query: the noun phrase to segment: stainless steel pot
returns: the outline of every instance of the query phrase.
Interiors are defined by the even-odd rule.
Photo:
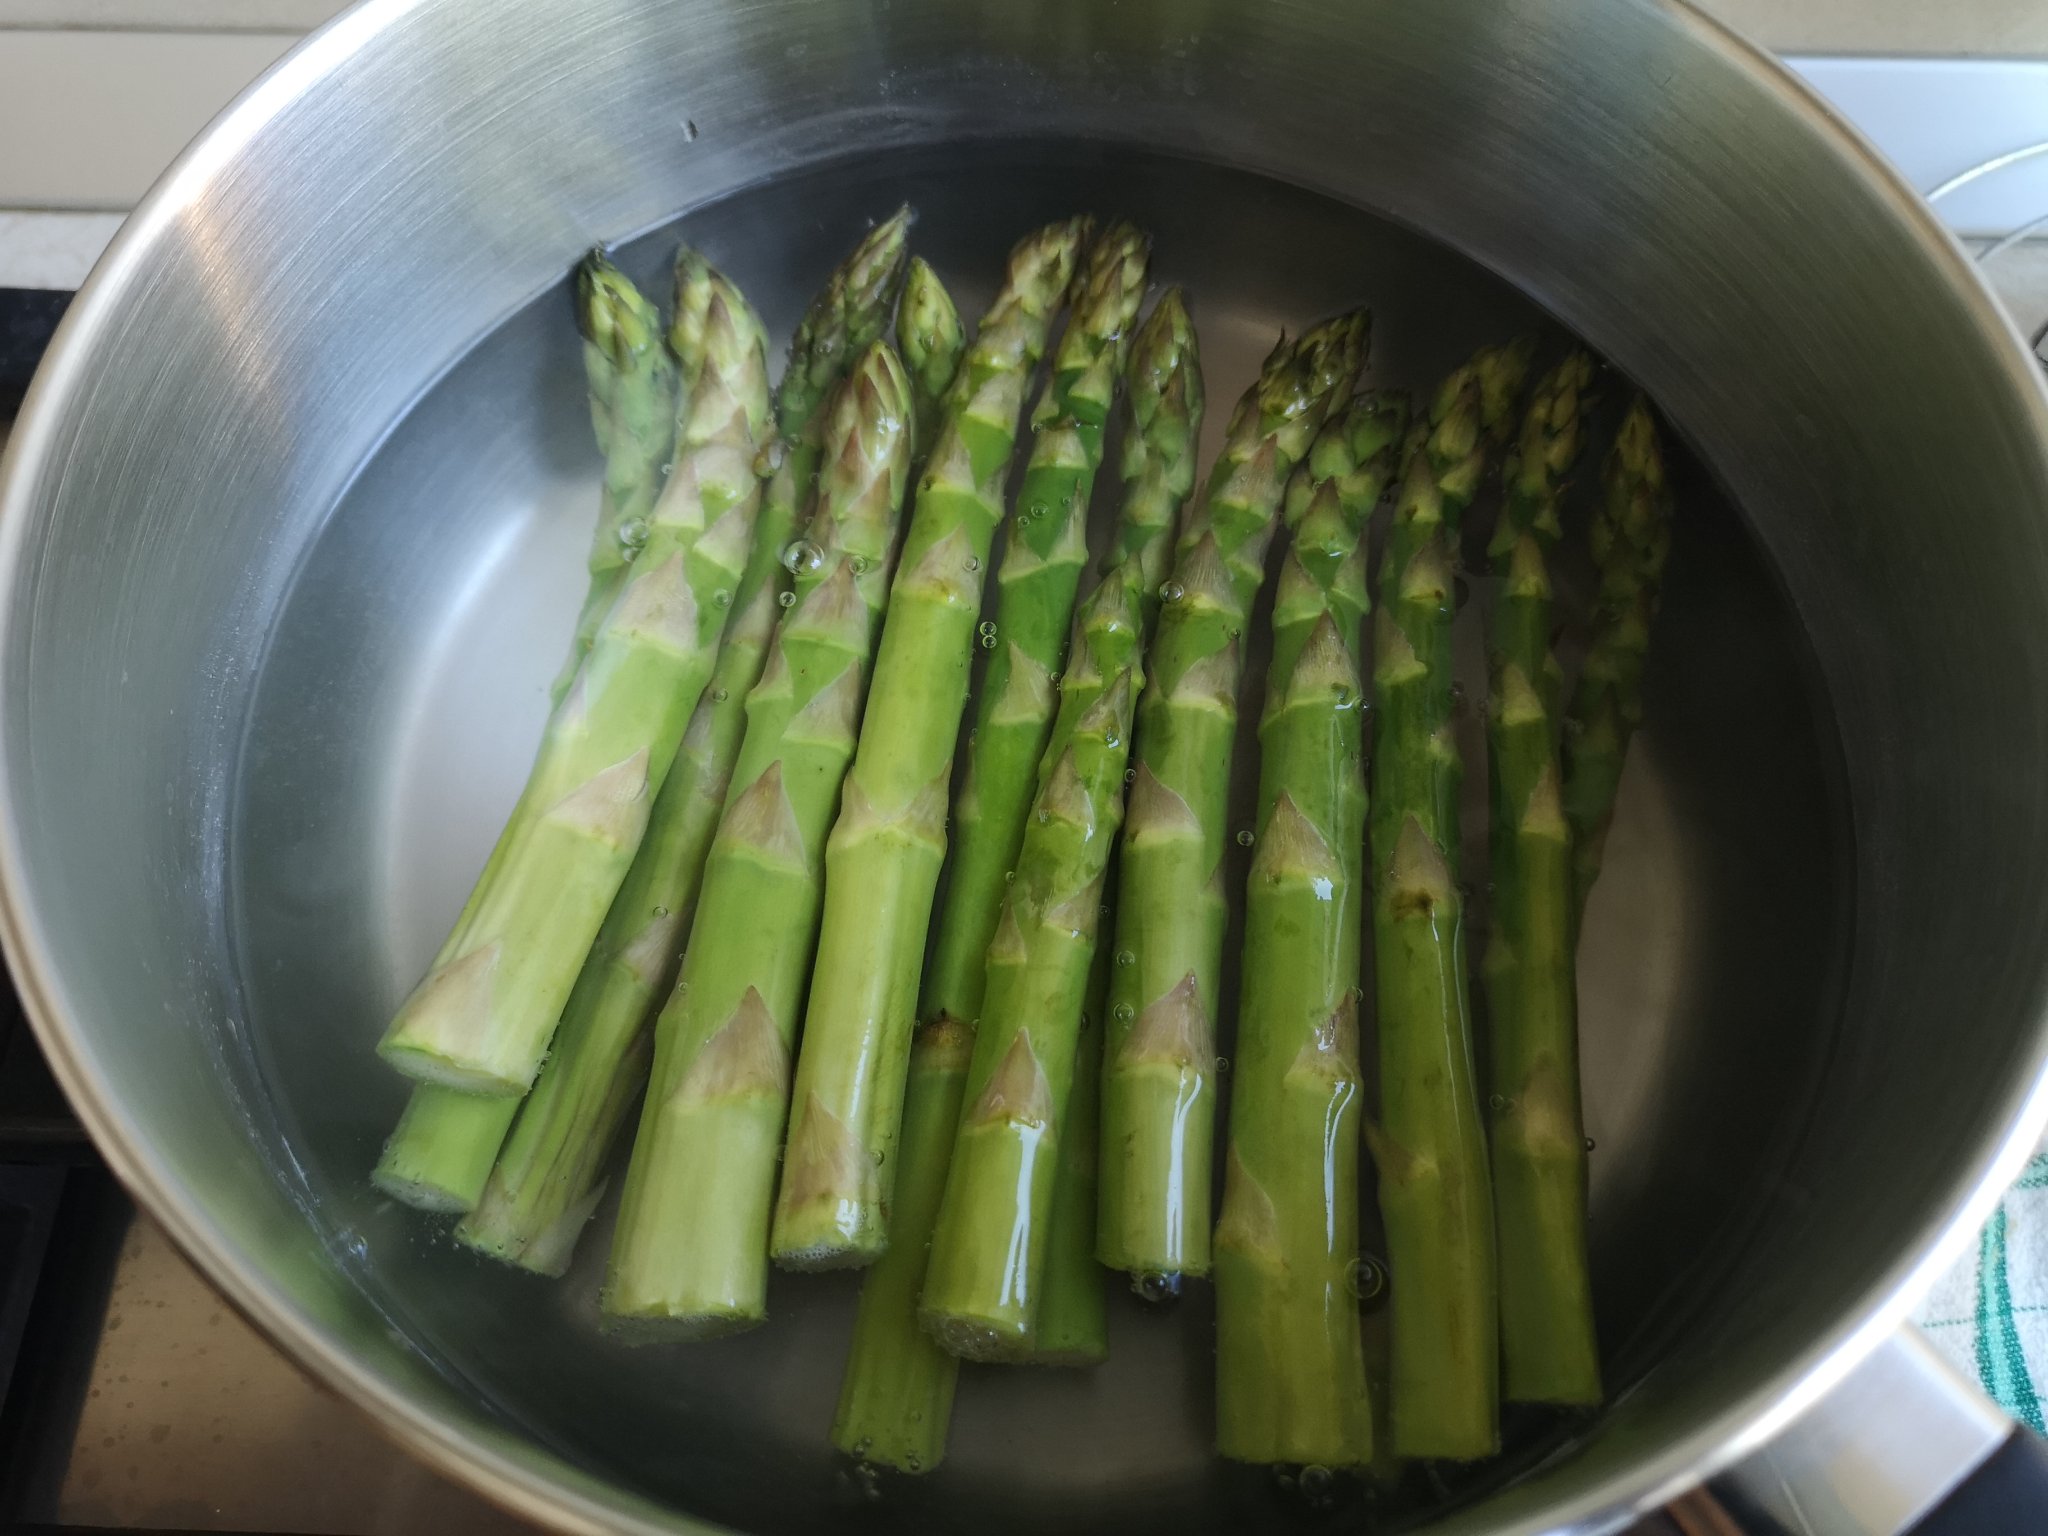
[[[447,923],[520,776],[574,594],[593,469],[558,283],[578,251],[673,219],[740,278],[779,329],[858,222],[908,192],[926,208],[921,239],[967,290],[1026,221],[1079,204],[1134,213],[1158,229],[1161,268],[1194,288],[1213,399],[1228,399],[1270,330],[1365,297],[1380,306],[1386,371],[1414,379],[1540,304],[1648,387],[1693,446],[1651,711],[1584,960],[1599,1276],[1616,1401],[1439,1515],[1442,1532],[1604,1530],[1752,1449],[1877,1346],[2040,1131],[2048,964],[2048,407],[2026,357],[1948,239],[1874,156],[1775,67],[1671,0],[1436,0],[1430,4],[1168,0],[373,0],[308,41],[207,133],[141,208],[74,307],[13,435],[0,503],[0,845],[6,948],[46,1049],[115,1168],[220,1287],[303,1362],[435,1462],[534,1516],[574,1529],[810,1529],[837,1507],[823,1441],[848,1308],[839,1282],[781,1284],[771,1329],[722,1345],[633,1353],[588,1326],[599,1239],[562,1290],[476,1265],[369,1195],[362,1178],[399,1095],[369,1056],[375,1032]],[[1120,1313],[1111,1368],[966,1389],[950,1467],[882,1512],[907,1528],[1207,1528],[1278,1520],[1264,1492],[1208,1462],[1205,1321],[1198,1298],[1175,1320]],[[651,279],[674,232],[627,252]]]

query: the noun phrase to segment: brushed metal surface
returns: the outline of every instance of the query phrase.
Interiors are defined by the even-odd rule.
[[[1600,1272],[1618,1401],[1508,1486],[1471,1485],[1433,1530],[1607,1530],[1749,1446],[1850,1369],[2040,1127],[2048,835],[2037,771],[2048,743],[2048,412],[2024,356],[1944,235],[1798,88],[1685,10],[1660,3],[1091,4],[377,0],[310,41],[215,128],[143,208],[75,309],[15,433],[0,502],[0,848],[8,950],[53,1060],[121,1174],[236,1302],[423,1453],[530,1513],[579,1530],[886,1522],[896,1529],[1267,1526],[1289,1520],[1264,1487],[1209,1463],[1201,1304],[1165,1325],[1123,1311],[1109,1371],[967,1388],[949,1473],[879,1510],[846,1501],[820,1448],[845,1332],[844,1283],[784,1284],[771,1331],[695,1351],[627,1352],[591,1336],[589,1282],[548,1292],[465,1259],[364,1193],[359,1177],[397,1097],[367,1047],[456,903],[522,770],[572,599],[593,467],[558,285],[578,249],[685,220],[783,328],[829,256],[907,186],[928,209],[920,239],[966,292],[1029,218],[1091,201],[1153,222],[1164,272],[1193,284],[1213,396],[1228,398],[1269,330],[1361,297],[1381,305],[1386,376],[1415,379],[1526,312],[1509,286],[1359,210],[1393,216],[1491,268],[1650,387],[1734,501],[1691,462],[1647,729],[1588,934],[1587,1003]]]

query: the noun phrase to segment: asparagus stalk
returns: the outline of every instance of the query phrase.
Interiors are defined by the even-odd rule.
[[[1033,807],[1013,884],[988,953],[984,1003],[920,1302],[920,1319],[948,1351],[968,1359],[1016,1358],[1030,1346],[1043,1274],[1060,1125],[1064,1124],[1109,854],[1123,817],[1123,776],[1140,673],[1139,611],[1132,583],[1112,578],[1101,583],[1084,608],[1081,639],[1067,671],[1051,758]]]
[[[980,1013],[986,956],[1019,848],[1039,768],[1054,722],[1058,685],[1087,547],[1088,507],[1110,409],[1128,353],[1128,333],[1144,295],[1150,241],[1130,224],[1118,222],[1093,241],[1078,279],[1070,318],[1034,416],[1032,443],[998,576],[996,640],[979,694],[963,783],[953,802],[957,837],[919,1016],[974,1020]]]
[[[1501,584],[1492,622],[1488,724],[1492,820],[1490,832],[1494,919],[1486,960],[1492,1079],[1490,1129],[1499,1266],[1502,1391],[1510,1401],[1594,1404],[1601,1394],[1586,1244],[1586,1157],[1579,1089],[1570,838],[1562,803],[1558,747],[1559,669],[1550,643],[1552,616],[1546,549],[1558,539],[1560,486],[1580,447],[1580,397],[1592,379],[1591,359],[1574,351],[1540,381],[1527,408],[1518,442],[1504,465],[1502,510],[1489,553]]]
[[[1497,352],[1452,374],[1410,446],[1380,566],[1374,676],[1378,698],[1370,825],[1376,880],[1373,915],[1380,1054],[1380,1121],[1372,1142],[1392,1273],[1391,1420],[1397,1455],[1472,1460],[1497,1449],[1497,1309],[1492,1198],[1474,1071],[1464,964],[1463,905],[1457,882],[1459,756],[1452,733],[1453,562],[1460,516],[1476,490],[1485,461],[1480,384]]]
[[[898,351],[910,381],[913,406],[912,469],[921,467],[928,453],[965,345],[963,326],[953,300],[935,271],[921,258],[911,258],[896,321]]]
[[[677,456],[640,550],[571,687],[553,712],[526,790],[464,915],[432,970],[394,1017],[379,1050],[411,1077],[491,1095],[521,1095],[530,1087],[578,972],[643,836],[650,808],[707,681],[752,535],[760,488],[752,466],[769,418],[765,350],[759,323],[736,289],[711,272],[702,361],[679,426]]]
[[[1215,1233],[1218,1450],[1227,1458],[1261,1463],[1364,1467],[1373,1459],[1373,1428],[1356,1296],[1359,1103],[1358,1025],[1365,791],[1359,646],[1367,599],[1366,523],[1389,479],[1408,410],[1399,397],[1362,396],[1327,424],[1288,489],[1285,521],[1293,536],[1276,591],[1261,746],[1257,845],[1247,884],[1245,956],[1222,1214]]]
[[[1095,1255],[1096,1199],[1098,1190],[1101,1046],[1109,990],[1110,946],[1098,942],[1093,949],[1077,1030],[1064,1135],[1055,1140],[1055,1165],[1047,1220],[1046,1251],[1036,1313],[1019,1357],[1024,1363],[1078,1367],[1097,1365],[1108,1358],[1105,1271]]]
[[[589,583],[567,661],[553,688],[557,700],[569,685],[627,572],[661,489],[676,433],[679,386],[689,382],[700,359],[681,358],[664,343],[658,311],[599,249],[591,251],[578,266],[575,276],[577,319],[584,341],[584,357],[594,432],[605,459],[599,517],[587,560]]]
[[[1209,1272],[1216,1006],[1225,922],[1222,865],[1240,664],[1238,637],[1263,574],[1266,550],[1289,476],[1314,439],[1332,398],[1347,395],[1365,353],[1370,327],[1361,312],[1277,347],[1237,407],[1199,509],[1181,532],[1170,594],[1151,652],[1151,678],[1139,709],[1139,750],[1123,856],[1102,1092],[1102,1164],[1097,1249],[1101,1262],[1139,1277],[1140,1288],[1176,1287],[1182,1275]]]
[[[917,500],[875,665],[873,698],[827,850],[825,896],[773,1233],[773,1256],[788,1267],[818,1268],[871,1262],[884,1246],[919,968],[945,843],[951,755],[961,721],[987,563],[1028,379],[1045,348],[1051,321],[1068,287],[1089,225],[1076,217],[1034,232],[1013,251],[1006,282],[960,368]]]
[[[914,1040],[908,1076],[890,1245],[865,1279],[833,1433],[835,1446],[875,1462],[914,1472],[935,1467],[943,1456],[958,1363],[924,1332],[915,1317],[931,1236],[945,1184],[972,1047],[973,1020],[940,1013],[921,1026]],[[1141,621],[1149,628],[1177,520],[1194,480],[1193,450],[1203,406],[1195,334],[1179,290],[1169,289],[1134,337],[1126,378],[1124,443],[1120,468],[1125,491],[1110,568],[1135,581]],[[1085,1250],[1090,1233],[1076,1234]]]
[[[457,1238],[492,1255],[543,1273],[560,1273],[601,1190],[615,1134],[639,1099],[652,1055],[651,1014],[675,977],[684,936],[690,932],[701,875],[744,730],[746,697],[760,677],[789,576],[783,558],[815,477],[826,392],[885,329],[903,261],[910,216],[907,207],[868,233],[817,294],[797,330],[777,397],[778,461],[764,493],[754,538],[707,691],[700,699],[651,812],[648,830],[556,1029],[554,1047],[522,1109],[472,1216],[457,1227]],[[422,1085],[415,1099],[451,1092]]]
[[[1575,914],[1581,912],[1598,873],[1629,741],[1641,718],[1643,665],[1669,547],[1671,504],[1657,428],[1648,404],[1638,396],[1625,417],[1606,462],[1603,504],[1593,523],[1592,542],[1599,583],[1586,656],[1564,725],[1564,807],[1573,843]]]
[[[658,1324],[671,1334],[705,1338],[751,1326],[765,1318],[767,1229],[787,1100],[790,1055],[822,896],[819,875],[824,843],[855,746],[870,654],[881,620],[907,478],[911,408],[906,378],[892,349],[877,341],[863,355],[831,415],[818,508],[804,542],[818,557],[799,562],[795,604],[778,630],[773,661],[748,702],[748,733],[705,876],[703,902],[676,988],[657,1025],[657,1060],[626,1185],[603,1305],[611,1318]]]
[[[969,1358],[1000,1358],[1030,1347],[1044,1278],[1055,1159],[1069,1120],[1073,1065],[1110,853],[1121,822],[1134,707],[1142,688],[1139,595],[1133,580],[1110,577],[1090,600],[1084,646],[1062,690],[1062,722],[1018,859],[1017,875],[988,956],[987,993],[921,1305],[921,1316],[948,1349]],[[1234,604],[1239,615],[1258,585],[1273,509],[1259,528],[1232,522],[1231,513],[1243,503],[1213,484],[1206,506],[1182,535],[1174,588],[1169,587],[1153,661],[1163,667],[1186,657],[1168,641],[1188,628],[1180,610]],[[1289,350],[1294,381],[1284,394],[1302,403],[1296,419],[1321,418],[1331,391],[1349,383],[1363,355],[1366,325],[1360,314],[1321,326]],[[1215,698],[1235,700],[1234,652],[1219,623],[1207,670]],[[1245,563],[1226,572],[1226,557]]]

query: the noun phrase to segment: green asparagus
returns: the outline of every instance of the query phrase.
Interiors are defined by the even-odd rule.
[[[1453,563],[1460,517],[1478,487],[1485,461],[1480,380],[1500,374],[1498,351],[1452,374],[1412,439],[1379,571],[1374,673],[1377,701],[1370,824],[1375,876],[1373,911],[1380,1069],[1380,1119],[1369,1129],[1392,1271],[1391,1422],[1397,1455],[1472,1460],[1497,1449],[1497,1311],[1492,1200],[1470,1033],[1461,895],[1457,882],[1459,755],[1452,730]]]
[[[963,782],[953,801],[957,835],[919,1013],[925,1020],[944,1014],[969,1022],[979,1017],[986,956],[1017,856],[1039,768],[1053,725],[1062,666],[1087,547],[1088,508],[1108,417],[1127,355],[1129,331],[1144,295],[1150,242],[1132,226],[1118,222],[1094,240],[1078,279],[1071,314],[1033,420],[1033,441],[998,575],[996,641],[980,689]]]
[[[1628,745],[1642,714],[1642,672],[1670,540],[1671,503],[1657,427],[1647,403],[1638,397],[1626,415],[1606,463],[1603,504],[1593,524],[1592,541],[1599,582],[1587,652],[1564,725],[1564,802],[1573,845],[1575,912],[1581,912],[1599,871]]]
[[[816,295],[796,333],[777,399],[779,459],[763,495],[752,552],[739,584],[709,687],[701,697],[650,815],[648,830],[563,1014],[551,1053],[524,1105],[474,1213],[457,1228],[458,1239],[510,1262],[551,1273],[567,1263],[585,1218],[601,1193],[601,1180],[617,1130],[639,1101],[652,1053],[651,1015],[673,980],[691,924],[701,876],[745,727],[745,701],[762,670],[789,576],[782,559],[815,477],[826,392],[885,329],[902,266],[910,216],[907,207],[869,232]],[[452,1091],[423,1084],[415,1099]]]
[[[913,406],[912,469],[923,465],[942,415],[945,401],[965,346],[964,330],[953,300],[934,270],[921,258],[911,258],[895,326],[899,353],[910,381]]]
[[[1570,845],[1562,803],[1558,748],[1559,667],[1551,648],[1551,593],[1546,554],[1559,536],[1558,504],[1562,480],[1579,453],[1581,396],[1593,377],[1590,359],[1575,351],[1542,379],[1529,402],[1518,442],[1504,465],[1502,511],[1488,552],[1501,583],[1493,617],[1490,652],[1489,738],[1493,927],[1485,961],[1492,1082],[1490,1133],[1499,1265],[1502,1390],[1508,1401],[1597,1404],[1601,1394],[1586,1242],[1586,1157],[1579,1088]]]
[[[921,1317],[948,1349],[967,1358],[1000,1358],[1030,1348],[1044,1276],[1056,1158],[1063,1131],[1068,1133],[1073,1064],[1112,846],[1124,811],[1124,778],[1137,699],[1143,688],[1140,593],[1133,574],[1107,577],[1088,604],[1081,646],[1062,691],[1061,720],[988,960],[987,993],[921,1304]],[[1207,503],[1183,533],[1152,659],[1163,668],[1192,659],[1186,610],[1241,613],[1259,583],[1274,506],[1253,527],[1236,514],[1250,502],[1213,478]],[[1295,419],[1319,422],[1332,392],[1347,387],[1362,360],[1367,323],[1356,314],[1315,329],[1290,353],[1284,397],[1300,403]],[[1236,700],[1235,649],[1218,622],[1205,664],[1214,698]]]
[[[427,977],[399,1009],[379,1048],[408,1076],[489,1095],[521,1095],[530,1087],[586,954],[642,839],[650,809],[705,685],[752,537],[760,490],[753,466],[769,417],[765,348],[759,323],[737,290],[714,272],[704,324],[703,358],[679,422],[678,453],[641,548],[569,691],[552,713],[530,781],[467,909]]]
[[[789,1064],[822,894],[819,876],[824,843],[855,744],[873,641],[879,629],[907,479],[911,407],[907,381],[892,349],[878,341],[863,355],[830,416],[816,515],[798,546],[796,602],[778,629],[772,663],[749,699],[747,735],[706,873],[701,909],[675,990],[656,1027],[657,1061],[627,1179],[604,1302],[611,1318],[651,1323],[680,1336],[706,1337],[750,1326],[765,1318],[767,1229],[787,1100]]]
[[[1358,1023],[1365,791],[1359,649],[1368,599],[1365,537],[1368,521],[1388,481],[1408,411],[1404,399],[1368,395],[1329,420],[1288,489],[1285,519],[1292,541],[1277,584],[1261,745],[1256,851],[1247,881],[1245,953],[1223,1204],[1215,1235],[1218,1450],[1231,1460],[1361,1468],[1373,1460],[1372,1421],[1356,1297],[1359,1103]]]
[[[1150,652],[1150,680],[1139,709],[1139,746],[1121,869],[1110,1014],[1104,1042],[1098,1258],[1137,1277],[1143,1288],[1209,1272],[1216,1006],[1225,921],[1222,863],[1241,664],[1239,642],[1289,475],[1312,443],[1332,400],[1347,397],[1368,345],[1369,323],[1362,312],[1317,329],[1292,345],[1283,339],[1237,407],[1202,501],[1181,532],[1166,608]]]
[[[576,271],[576,311],[584,342],[584,356],[594,431],[605,459],[599,518],[588,557],[589,584],[568,658],[552,690],[557,701],[571,682],[627,572],[639,537],[659,496],[676,434],[679,387],[693,380],[698,359],[681,357],[664,343],[658,312],[601,250],[593,250]]]
[[[872,700],[827,849],[825,896],[774,1225],[773,1256],[788,1267],[814,1268],[871,1262],[884,1246],[918,975],[945,843],[951,758],[962,715],[984,580],[1027,385],[1088,234],[1088,222],[1076,217],[1029,235],[1012,254],[1007,280],[959,370],[917,499],[875,664]]]
[[[932,1232],[950,1161],[972,1047],[973,1021],[940,1013],[921,1026],[914,1040],[908,1076],[890,1245],[865,1280],[833,1434],[834,1444],[871,1461],[913,1472],[934,1468],[943,1455],[958,1363],[921,1328],[915,1317]],[[1125,571],[1135,583],[1141,620],[1149,629],[1175,526],[1194,479],[1193,447],[1203,408],[1195,335],[1179,290],[1169,289],[1136,334],[1126,375],[1124,444],[1120,469],[1125,491],[1109,571]],[[1072,1234],[1085,1256],[1090,1233]],[[1099,995],[1093,1005],[1099,1026],[1102,1005]]]

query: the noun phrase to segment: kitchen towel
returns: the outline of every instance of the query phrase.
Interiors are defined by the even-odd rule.
[[[1973,1250],[1942,1278],[1917,1312],[1916,1321],[1934,1346],[1969,1378],[1977,1381],[2014,1419],[2040,1433],[2045,1431],[2041,1393],[2048,1385],[2048,1150],[2037,1152],[1984,1228]]]

